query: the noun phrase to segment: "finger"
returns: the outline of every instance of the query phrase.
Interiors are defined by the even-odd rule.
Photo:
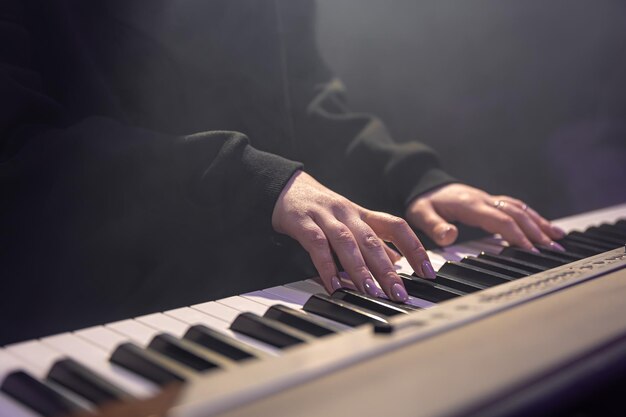
[[[358,217],[349,221],[344,221],[348,226],[352,232],[359,247],[368,268],[379,283],[384,292],[392,299],[398,301],[405,301],[408,296],[402,282],[384,249],[385,244],[381,240],[367,224]],[[362,283],[361,291],[374,296],[381,296],[380,292],[372,280],[369,278]]]
[[[511,244],[536,252],[537,250],[528,239],[517,223],[514,218],[500,210],[490,205],[485,204],[477,207],[473,211],[478,218],[476,219],[479,226],[491,233],[498,233],[507,241]]]
[[[552,239],[560,239],[564,237],[566,233],[560,228],[552,224],[546,219],[522,201],[508,196],[497,196],[496,200],[500,199],[504,201],[509,202],[515,205],[527,213],[533,220],[537,224],[538,224],[542,231]]]
[[[500,210],[509,215],[516,221],[518,225],[529,239],[532,242],[551,247],[558,250],[564,250],[561,246],[552,240],[541,228],[527,211],[525,211],[516,204],[510,204],[504,200],[500,200],[505,202],[500,205]]]
[[[436,275],[425,249],[413,231],[404,219],[384,213],[380,212],[365,211],[362,215],[364,220],[380,238],[393,243],[407,259],[409,263],[414,270],[420,277],[433,279]]]
[[[366,280],[372,280],[372,275],[369,270],[362,255],[358,244],[350,228],[329,213],[321,215],[315,218],[316,223],[320,226],[328,240],[331,247],[339,259],[342,266],[348,274],[350,279],[359,290],[365,289]]]
[[[300,220],[292,235],[302,246],[309,254],[314,265],[327,292],[331,294],[342,286],[338,276],[337,269],[328,240],[322,229],[309,217]]]
[[[441,246],[446,246],[451,244],[458,238],[458,229],[453,225],[449,223],[438,214],[430,202],[424,202],[415,207],[411,214],[411,219],[418,228],[423,231],[436,243]]]
[[[390,247],[385,243],[383,241],[383,246],[387,255],[391,261],[394,264],[401,260],[402,256],[402,255],[397,252]]]

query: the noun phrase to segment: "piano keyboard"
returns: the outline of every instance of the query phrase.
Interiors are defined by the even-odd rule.
[[[164,385],[183,380],[189,388],[174,413],[183,416],[197,416],[220,412],[307,380],[443,331],[442,326],[430,328],[420,317],[446,318],[452,310],[456,315],[444,328],[448,329],[594,276],[598,268],[617,269],[626,266],[626,204],[560,220],[555,223],[570,233],[560,242],[568,251],[562,254],[543,247],[538,254],[506,246],[496,237],[456,245],[428,253],[438,276],[432,283],[414,276],[405,259],[396,265],[411,297],[405,306],[383,299],[373,299],[346,288],[328,297],[321,285],[311,279],[163,312],[5,346],[0,351],[0,416],[28,417],[37,416],[60,416],[82,410],[95,410],[107,402],[154,396]],[[255,369],[269,369],[258,363],[275,364],[281,361],[298,370],[297,378],[287,371],[280,381],[255,374]],[[236,375],[247,369],[259,378],[246,379],[239,393],[230,388],[220,391],[220,379],[237,382]],[[347,353],[331,359],[323,351],[347,343],[352,347]],[[422,328],[410,337],[394,336],[401,328]],[[375,338],[371,327],[382,334],[391,333],[390,339]],[[496,303],[484,308],[479,303]],[[576,274],[568,265],[578,266]],[[319,347],[307,353],[306,348]]]

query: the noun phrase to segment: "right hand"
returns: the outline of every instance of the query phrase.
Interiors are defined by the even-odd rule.
[[[418,238],[404,219],[380,212],[371,211],[363,208],[325,187],[303,171],[298,171],[291,178],[281,193],[273,210],[272,224],[275,231],[288,235],[297,240],[309,254],[327,291],[330,293],[342,287],[332,253],[334,251],[358,291],[374,296],[382,295],[372,279],[376,279],[387,296],[394,301],[406,301],[408,297],[402,281],[397,274],[391,259],[395,256],[387,251],[384,241],[391,242],[400,250],[416,273],[423,278],[434,278],[435,274],[426,252]]]

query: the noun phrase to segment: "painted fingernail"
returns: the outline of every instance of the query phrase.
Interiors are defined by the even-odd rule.
[[[408,295],[406,291],[399,283],[395,283],[391,288],[391,295],[393,300],[396,301],[403,302],[407,300],[408,299]]]
[[[550,247],[559,251],[565,252],[565,248],[556,242],[553,241],[549,243],[549,245]]]
[[[370,295],[376,297],[380,297],[378,296],[382,295],[381,291],[375,284],[373,280],[368,278],[364,282],[364,288],[366,293]]]
[[[530,248],[530,251],[534,253],[540,253],[540,252],[537,248],[533,246],[533,247]]]
[[[434,279],[436,278],[436,274],[431,264],[428,260],[427,260],[422,263],[422,270],[425,277],[425,278]]]
[[[566,234],[566,232],[558,226],[552,225],[551,228],[557,239],[559,239],[565,236]]]
[[[340,281],[337,277],[332,277],[331,280],[331,286],[333,290],[334,291],[335,291],[342,288],[343,287]]]

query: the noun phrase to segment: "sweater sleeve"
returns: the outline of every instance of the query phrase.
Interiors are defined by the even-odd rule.
[[[393,140],[383,122],[373,115],[351,111],[348,106],[343,84],[335,78],[324,63],[317,49],[315,33],[315,3],[307,0],[281,2],[282,30],[286,54],[296,139],[302,151],[298,156],[305,164],[310,172],[324,183],[356,201],[369,207],[401,214],[408,203],[419,195],[439,186],[456,181],[443,170],[436,153],[429,147],[416,141],[399,143]]]

